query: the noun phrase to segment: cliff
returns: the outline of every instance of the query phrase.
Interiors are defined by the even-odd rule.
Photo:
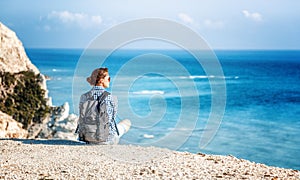
[[[0,72],[6,72],[17,73],[23,71],[32,71],[36,74],[40,73],[36,66],[33,65],[29,59],[26,54],[23,46],[21,42],[17,37],[15,33],[0,22]]]
[[[34,124],[40,124],[50,111],[49,106],[51,103],[48,97],[48,91],[46,85],[46,80],[35,65],[33,65],[27,56],[22,44],[14,32],[1,23],[0,24],[0,114],[1,112],[0,121],[0,137],[13,137],[17,138],[26,136],[25,130],[29,129]]]
[[[33,64],[27,56],[23,46],[21,42],[13,31],[8,28],[0,22],[0,138],[37,138],[76,139],[76,135],[74,133],[78,118],[73,114],[69,115],[69,107],[68,103],[58,107],[52,107],[51,99],[48,95],[45,76],[41,74],[37,67]]]

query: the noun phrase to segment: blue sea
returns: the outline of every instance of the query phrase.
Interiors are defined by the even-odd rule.
[[[111,79],[111,86],[108,90],[119,97],[119,119],[127,118],[132,120],[132,128],[122,139],[121,144],[135,144],[144,146],[153,145],[195,153],[199,152],[211,154],[230,155],[256,162],[274,166],[300,170],[300,51],[273,50],[219,50],[215,51],[219,64],[206,62],[202,64],[192,55],[188,51],[172,50],[116,50],[106,57],[101,57],[101,52],[89,56],[87,60],[83,58],[84,49],[26,49],[27,54],[32,62],[38,67],[41,72],[51,78],[47,83],[49,94],[52,98],[53,105],[58,106],[66,102],[70,103],[71,113],[77,114],[79,95],[90,89],[85,79],[94,68],[104,66],[109,68]],[[200,142],[205,132],[214,132],[206,145],[201,147]],[[220,116],[213,116],[213,108],[220,111]],[[215,70],[221,70],[222,74],[214,74]],[[216,89],[213,87],[224,87],[225,91]],[[105,59],[104,63],[98,59]],[[225,109],[221,113],[223,104]]]

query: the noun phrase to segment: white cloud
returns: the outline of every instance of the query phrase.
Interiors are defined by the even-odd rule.
[[[179,13],[178,16],[180,19],[181,20],[186,23],[193,24],[194,22],[194,20],[188,15],[184,13]]]
[[[96,24],[101,24],[102,23],[102,19],[101,16],[92,16],[91,19],[92,22]]]
[[[71,25],[73,24],[77,25],[82,28],[86,29],[91,27],[100,25],[102,23],[102,19],[101,16],[91,16],[87,14],[83,13],[74,13],[67,11],[62,11],[56,12],[58,11],[52,11],[52,12],[48,14],[48,19],[53,20],[57,20],[62,23],[65,24]]]
[[[189,24],[198,29],[202,27],[213,29],[219,29],[224,27],[224,23],[221,21],[215,21],[208,19],[204,20],[203,23],[199,23],[192,18],[192,17],[185,13],[179,13],[178,15],[179,19],[185,23]]]
[[[204,22],[204,26],[208,28],[217,29],[223,28],[224,27],[224,23],[221,21],[215,21],[208,19],[207,18]]]
[[[245,17],[257,22],[261,22],[263,19],[261,14],[256,12],[252,13],[247,10],[243,10],[242,13],[243,13]]]

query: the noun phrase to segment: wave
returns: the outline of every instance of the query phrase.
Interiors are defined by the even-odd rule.
[[[202,132],[206,130],[202,128],[195,128],[197,127],[193,128],[180,128],[176,127],[178,128],[172,127],[174,128],[167,128],[168,131],[175,131],[173,130],[178,131],[183,131],[194,132],[198,131],[196,132]]]
[[[210,78],[221,79],[238,79],[241,77],[237,76],[216,76],[212,75],[208,76],[204,75],[195,75],[191,76],[181,76],[178,78],[183,79],[206,79]]]
[[[146,139],[152,139],[156,136],[149,134],[145,134],[142,136]]]
[[[191,75],[189,76],[145,76],[141,77],[144,78],[146,80],[157,80],[155,81],[162,80],[169,80],[171,81],[175,79],[179,79],[183,80],[188,79],[196,80],[199,79],[203,80],[210,79],[224,79],[233,80],[238,79],[241,77],[239,76],[219,76],[209,75],[211,76],[203,75]],[[137,77],[133,77],[130,76],[126,77],[117,77],[119,80],[126,81],[129,79],[130,80]]]
[[[162,95],[166,93],[164,91],[156,90],[141,90],[143,91],[138,91],[132,92],[132,94],[139,95],[153,95],[158,94]]]
[[[53,72],[69,72],[73,70],[69,69],[60,69],[54,68],[50,70]]]

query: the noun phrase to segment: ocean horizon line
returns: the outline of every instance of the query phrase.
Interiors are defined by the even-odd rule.
[[[25,47],[25,50],[84,50],[88,49],[95,50],[106,50],[110,51],[113,50],[117,50],[115,49],[102,49],[92,48],[94,49],[88,48],[73,48],[63,47],[65,48],[60,47],[56,48],[57,47]],[[241,49],[227,48],[229,49],[222,48],[218,48],[216,49],[211,49],[209,50],[218,51],[300,51],[300,49],[260,49]],[[156,50],[161,51],[186,51],[185,49],[175,48],[135,48],[118,48],[118,50],[125,51],[152,51]],[[204,50],[198,49],[190,49],[193,50],[199,50],[203,51]]]

